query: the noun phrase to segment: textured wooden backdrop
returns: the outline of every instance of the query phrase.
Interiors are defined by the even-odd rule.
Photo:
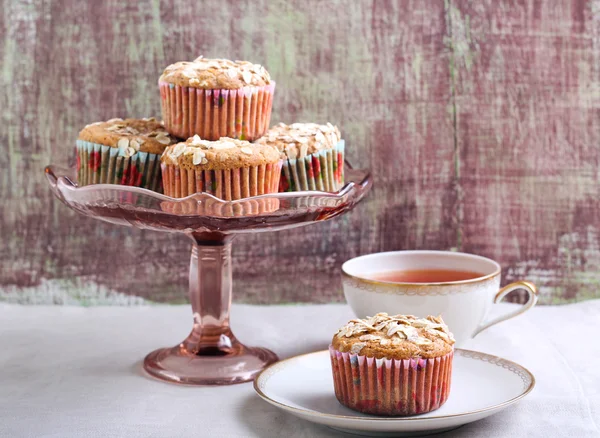
[[[181,302],[185,300],[189,246],[186,238],[102,224],[71,212],[52,197],[43,176],[43,167],[50,162],[62,164],[72,160],[74,138],[85,123],[116,117],[159,115],[158,77],[167,64],[202,56],[252,60],[266,66],[277,83],[273,121],[329,121],[340,126],[348,145],[350,161],[373,170],[376,184],[368,199],[351,214],[331,222],[285,232],[241,237],[235,241],[235,300],[256,303],[342,301],[339,265],[350,257],[371,252],[402,249],[457,249],[497,258],[505,267],[504,282],[525,277],[540,285],[544,303],[556,303],[600,296],[600,2],[580,0],[477,1],[459,0],[435,1],[154,1],[0,0],[0,84],[0,158],[1,204],[0,299],[16,302],[95,303]]]

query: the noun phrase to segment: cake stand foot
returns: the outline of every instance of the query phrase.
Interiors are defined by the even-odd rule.
[[[147,355],[144,361],[144,368],[150,375],[169,382],[196,385],[224,385],[250,381],[264,368],[279,359],[274,353],[264,348],[248,347],[239,342],[230,330],[229,321],[232,287],[231,238],[217,233],[191,234],[193,242],[189,278],[189,292],[193,315],[193,327],[189,336],[178,346],[156,350]]]
[[[256,347],[247,347],[238,343],[235,350],[230,352],[211,351],[206,354],[189,351],[182,345],[170,348],[164,348],[156,350],[147,355],[144,360],[144,369],[151,375],[160,379],[175,383],[197,385],[226,385],[251,381],[263,369],[270,364],[276,362],[278,358],[275,353],[267,349]]]

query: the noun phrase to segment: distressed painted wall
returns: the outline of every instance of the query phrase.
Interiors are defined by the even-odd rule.
[[[160,114],[156,80],[166,64],[199,56],[248,59],[265,65],[277,82],[273,121],[329,121],[339,125],[348,143],[350,161],[373,169],[376,183],[370,197],[351,214],[328,223],[290,231],[238,238],[234,244],[236,300],[255,303],[342,301],[338,266],[349,257],[376,251],[419,248],[464,250],[496,258],[506,267],[505,281],[528,277],[540,285],[545,304],[600,297],[600,2],[579,0],[470,1],[466,0],[428,1],[146,1],[0,0],[0,101],[2,105],[0,131],[0,231],[4,248],[0,254],[0,300],[27,302],[136,304],[146,300],[176,302],[185,301],[189,247],[186,238],[107,225],[75,214],[53,199],[41,172],[46,163],[65,163],[72,160],[74,139],[84,124],[117,116],[139,117]]]

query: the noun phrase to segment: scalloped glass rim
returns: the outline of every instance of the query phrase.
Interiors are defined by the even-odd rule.
[[[290,192],[268,194],[232,201],[225,201],[207,193],[199,193],[183,198],[174,198],[143,188],[110,184],[98,184],[78,187],[75,182],[75,169],[49,165],[45,169],[46,176],[55,195],[68,206],[82,214],[112,223],[162,231],[175,231],[191,233],[219,232],[224,234],[288,228],[332,218],[349,210],[364,197],[373,184],[369,170],[354,169],[347,162],[345,172],[347,182],[341,190],[335,193],[316,191]]]
[[[101,190],[122,191],[122,192],[135,193],[150,196],[162,201],[177,202],[181,203],[191,200],[199,200],[202,198],[207,198],[219,203],[226,204],[234,204],[252,200],[275,198],[317,197],[340,198],[346,196],[353,189],[356,184],[363,186],[370,183],[370,175],[369,171],[362,169],[355,169],[346,161],[346,167],[351,171],[362,173],[360,181],[353,180],[346,183],[339,192],[330,193],[332,192],[314,191],[282,192],[262,195],[230,201],[223,200],[203,191],[183,198],[173,198],[151,190],[143,188],[131,186],[111,184],[96,184],[80,187],[76,184],[74,174],[74,169],[51,165],[46,166],[45,173],[51,185],[55,187],[62,183],[64,188],[70,190],[76,190],[82,192],[93,192]]]

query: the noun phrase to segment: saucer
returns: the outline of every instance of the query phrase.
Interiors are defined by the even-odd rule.
[[[280,361],[263,370],[255,380],[254,387],[259,396],[271,404],[300,418],[353,434],[372,436],[417,436],[450,430],[494,414],[517,402],[529,393],[535,385],[535,378],[527,369],[511,361],[487,354],[463,349],[455,349],[451,393],[446,403],[440,409],[424,414],[407,417],[381,417],[364,414],[346,408],[337,401],[334,392],[329,351],[322,351],[301,355]]]

